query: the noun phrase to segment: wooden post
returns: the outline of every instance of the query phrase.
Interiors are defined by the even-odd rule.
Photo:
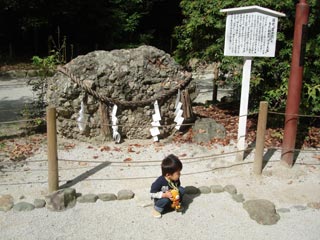
[[[108,105],[107,105],[104,103],[100,102],[99,107],[100,116],[101,128],[101,132],[104,138],[105,139],[110,141],[112,138],[111,129],[110,131],[110,126],[109,113],[107,109],[109,109]]]
[[[56,191],[59,187],[58,182],[58,164],[57,149],[57,145],[56,124],[56,109],[53,107],[47,107],[47,140],[48,162],[48,189],[49,193]]]
[[[262,172],[263,157],[264,149],[265,136],[267,119],[268,103],[265,101],[261,101],[260,104],[259,109],[258,124],[257,129],[256,146],[254,162],[253,167],[253,172],[256,174],[260,175]]]
[[[219,76],[219,63],[214,63],[214,67],[213,71],[214,75],[213,80],[213,88],[212,101],[213,105],[215,103],[217,103],[217,96],[218,88],[217,83]]]

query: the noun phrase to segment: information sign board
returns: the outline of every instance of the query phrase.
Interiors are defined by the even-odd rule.
[[[277,28],[278,18],[259,13],[245,13],[241,14],[229,14],[227,17],[225,38],[224,55],[229,56],[236,56],[259,57],[274,57],[275,53],[276,41]]]

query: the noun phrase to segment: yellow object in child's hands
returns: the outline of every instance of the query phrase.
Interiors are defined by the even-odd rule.
[[[171,207],[176,210],[180,209],[181,207],[180,198],[179,191],[177,189],[173,189],[171,190],[170,190],[172,197],[172,202]]]

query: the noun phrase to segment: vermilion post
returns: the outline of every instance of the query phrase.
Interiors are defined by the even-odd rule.
[[[306,39],[306,32],[308,20],[309,12],[309,6],[306,0],[301,0],[296,6],[295,27],[294,31],[293,50],[290,75],[288,86],[288,92],[286,108],[286,113],[284,131],[284,135],[282,147],[281,162],[288,167],[292,167],[293,163],[294,152],[296,139],[298,119],[299,108],[301,96],[302,80],[303,76],[304,62],[303,63]]]

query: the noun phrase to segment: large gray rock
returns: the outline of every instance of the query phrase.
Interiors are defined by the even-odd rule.
[[[192,129],[194,134],[193,137],[193,141],[199,143],[205,143],[209,142],[214,138],[225,138],[226,134],[226,130],[225,129],[222,125],[217,123],[214,119],[208,118],[201,118],[203,119],[198,119]]]
[[[5,211],[5,212],[10,210],[14,205],[13,197],[10,195],[0,195],[0,211]]]
[[[87,86],[91,89],[106,97],[121,101],[127,101],[148,100],[160,94],[164,94],[174,88],[180,83],[188,78],[180,65],[175,62],[176,61],[163,51],[151,46],[143,46],[133,49],[125,49],[109,51],[95,51],[74,59],[64,66],[74,75],[80,79]],[[101,139],[101,119],[99,111],[99,101],[95,99],[75,84],[66,76],[59,72],[50,79],[47,94],[47,100],[49,104],[57,107],[58,123],[58,132],[64,136],[71,138],[83,139],[87,138],[94,139]],[[123,125],[119,128],[119,133],[124,137],[132,139],[140,139],[151,138],[149,129],[154,111],[153,103],[142,106],[136,107],[133,103],[131,107],[118,106],[117,116],[119,125]],[[163,101],[159,102],[160,111],[162,119],[160,124],[165,125],[174,124],[174,119],[175,101],[178,94],[174,94]],[[83,103],[83,108],[84,114],[80,121],[84,122],[81,130],[75,121],[69,120],[77,120],[80,116],[81,103]],[[174,129],[174,125],[159,129],[164,136],[171,134]],[[193,83],[188,86],[190,95],[196,90]]]
[[[261,199],[257,199],[259,200],[249,200],[243,203],[244,208],[248,213],[251,219],[255,220],[258,223],[264,225],[271,225],[275,224],[279,221],[280,217],[278,213],[276,212],[275,205],[271,202],[267,200]]]
[[[46,206],[49,210],[56,211],[62,211],[75,206],[76,202],[76,193],[75,189],[69,188],[65,188],[67,189],[62,189],[54,192],[46,196],[45,195]]]

